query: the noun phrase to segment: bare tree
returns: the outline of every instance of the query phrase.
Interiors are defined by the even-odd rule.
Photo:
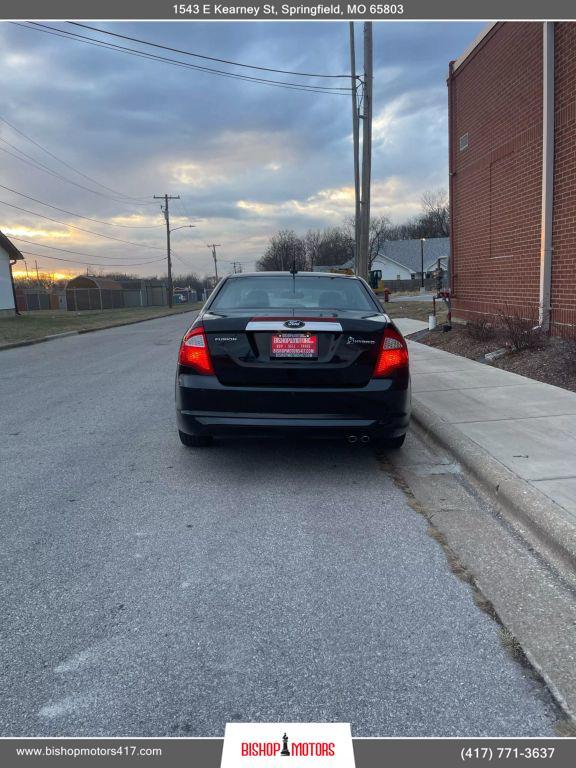
[[[334,227],[315,234],[314,241],[315,249],[314,264],[327,266],[344,264],[354,258],[354,239],[348,227]]]
[[[313,270],[315,265],[320,263],[320,246],[322,241],[323,233],[319,230],[308,230],[304,238],[306,257],[310,270]]]
[[[328,266],[344,264],[354,258],[354,219],[350,218],[345,221],[344,225],[323,230],[309,230],[302,239],[293,230],[283,230],[272,237],[265,253],[257,263],[257,270],[289,270],[295,261],[298,270],[312,269],[316,266]],[[415,218],[403,223],[393,225],[386,215],[371,217],[369,235],[369,269],[372,269],[375,260],[381,252],[386,241],[395,240],[445,237],[449,236],[449,210],[447,194],[444,190],[425,191],[421,197],[422,213]]]
[[[298,237],[294,231],[290,230],[282,230],[271,238],[269,245],[264,254],[257,262],[257,269],[260,271],[289,271],[294,265],[298,271],[307,271],[306,251],[305,244],[302,238]]]
[[[450,228],[450,215],[448,197],[445,190],[424,191],[421,198],[422,212],[417,216],[407,221],[390,227],[388,239],[395,240],[448,237]]]
[[[401,239],[396,237],[397,227],[394,227],[386,216],[380,216],[378,217],[372,217],[370,221],[369,236],[369,253],[368,251],[369,270],[371,270],[374,261],[380,252],[386,240],[397,239]],[[354,226],[354,221],[352,218],[347,220],[346,226],[348,234],[353,243]]]
[[[389,219],[385,216],[371,218],[369,232],[369,269],[371,269],[374,261],[380,252],[383,246],[385,241],[390,239],[391,231],[391,224]]]
[[[448,195],[445,189],[438,189],[431,191],[425,191],[422,195],[421,201],[422,205],[422,213],[420,220],[423,227],[428,229],[428,235],[421,235],[425,237],[448,237],[450,232],[450,215]]]

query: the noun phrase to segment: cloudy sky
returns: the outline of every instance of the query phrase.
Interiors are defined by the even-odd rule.
[[[346,94],[305,92],[225,77],[131,55],[4,22],[0,26],[1,117],[0,148],[0,227],[26,255],[29,269],[37,260],[40,270],[68,274],[86,270],[119,270],[141,275],[164,274],[165,229],[155,193],[181,195],[171,206],[172,227],[194,224],[173,234],[175,272],[211,273],[211,258],[206,243],[218,243],[223,272],[237,259],[249,270],[277,229],[289,228],[303,234],[309,229],[340,224],[353,210],[350,96]],[[375,83],[372,211],[398,222],[419,212],[421,191],[447,187],[447,120],[445,79],[449,60],[457,57],[483,27],[478,23],[403,23],[374,24]],[[301,72],[340,74],[349,72],[348,25],[344,23],[94,23],[95,27],[205,55],[256,65]],[[347,87],[350,82],[261,72],[196,59],[105,36],[60,22],[51,27],[193,63],[253,76],[312,85]],[[109,240],[58,222],[115,238]],[[361,54],[361,24],[357,24],[357,44]]]

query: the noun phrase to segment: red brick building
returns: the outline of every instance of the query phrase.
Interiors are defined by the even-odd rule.
[[[451,270],[454,316],[466,319],[506,312],[534,319],[555,335],[576,336],[576,23],[501,22],[489,25],[460,58],[451,64],[448,81],[450,140],[450,188],[452,219],[452,247]]]

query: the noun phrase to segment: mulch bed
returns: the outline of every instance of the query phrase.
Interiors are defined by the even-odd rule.
[[[576,392],[576,342],[551,337],[539,348],[511,352],[491,363],[495,367]],[[444,332],[439,328],[418,339],[421,343],[475,360],[481,360],[485,354],[506,346],[506,340],[501,337],[482,341],[472,338],[465,325],[454,324],[450,332]]]

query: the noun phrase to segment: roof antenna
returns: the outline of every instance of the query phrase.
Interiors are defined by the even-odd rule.
[[[292,266],[290,270],[290,275],[291,273],[294,278],[298,271],[296,267],[296,258],[294,255]]]

